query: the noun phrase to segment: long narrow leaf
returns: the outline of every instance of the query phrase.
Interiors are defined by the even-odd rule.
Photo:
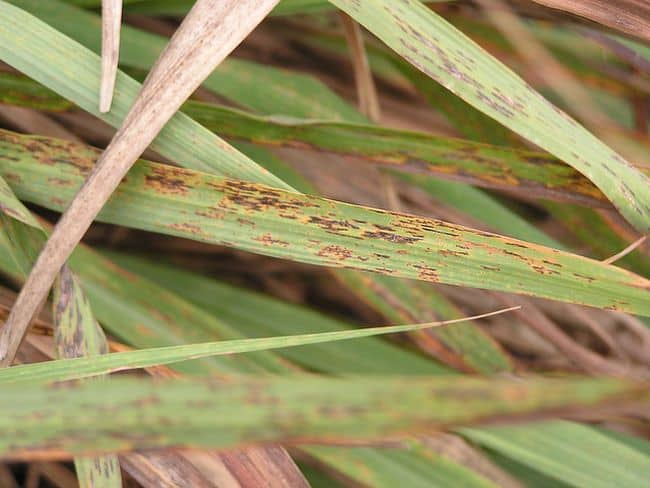
[[[122,73],[118,73],[115,94],[111,111],[100,115],[97,105],[97,88],[100,82],[100,58],[82,46],[26,12],[4,1],[0,0],[0,59],[19,70],[117,128],[121,123],[136,97],[141,85]],[[177,113],[168,123],[151,146],[171,159],[190,161],[196,167],[219,174],[231,174],[281,187],[288,187],[283,182],[258,166],[254,162],[182,113]],[[193,141],[191,153],[186,150],[185,143],[188,139]],[[59,68],[66,65],[65,71]]]
[[[572,166],[592,181],[612,202],[626,218],[642,232],[650,231],[650,180],[564,113],[555,108],[515,74],[443,19],[415,0],[330,0],[337,6],[345,11],[415,66],[475,107]]]
[[[646,473],[650,470],[650,457],[605,436],[590,428],[575,423],[552,421],[523,427],[511,426],[485,427],[481,429],[464,429],[460,431],[470,439],[543,473],[550,477],[572,485],[581,487],[606,488],[613,486],[635,488],[644,485],[647,481]]]
[[[97,322],[88,301],[82,291],[77,278],[73,275],[68,266],[64,266],[55,282],[53,304],[53,314],[55,329],[55,340],[57,352],[62,358],[83,357],[90,359],[97,354],[105,354],[108,350],[108,345],[103,331]],[[79,482],[81,488],[121,488],[122,482],[119,461],[117,456],[111,454],[97,457],[78,457],[74,459],[75,468]],[[13,368],[8,368],[0,371],[10,372]]]
[[[31,381],[59,381],[84,378],[124,370],[147,367],[219,355],[226,355],[299,346],[368,337],[393,333],[408,332],[485,317],[510,310],[507,309],[471,318],[460,319],[437,323],[376,327],[357,330],[254,339],[237,340],[142,350],[104,355],[87,358],[75,358],[13,367],[0,370],[0,382]]]
[[[466,140],[438,137],[426,134],[341,122],[316,121],[275,117],[258,117],[235,109],[190,101],[184,105],[182,111],[212,131],[225,137],[273,147],[285,147],[323,151],[354,157],[377,166],[410,173],[417,173],[455,180],[462,180],[478,186],[507,190],[511,192],[553,199],[566,200],[588,205],[609,207],[609,201],[592,183],[572,168],[551,156],[540,152],[519,150],[476,143]],[[0,93],[0,101],[21,106],[59,111],[66,101],[51,98],[49,91],[30,80],[0,73],[0,88],[7,87],[8,91]],[[650,174],[650,170],[639,168],[644,174]]]
[[[124,451],[166,447],[212,447],[229,448],[252,443],[293,443],[308,440],[339,441],[377,438],[477,421],[499,415],[512,415],[613,402],[647,399],[647,390],[635,385],[604,379],[530,379],[523,381],[465,378],[410,379],[401,377],[350,379],[332,379],[296,376],[292,378],[257,380],[246,379],[228,382],[182,381],[155,382],[150,380],[114,379],[110,381],[60,385],[25,384],[5,385],[0,400],[0,457],[34,456],[47,457],[93,452]]]
[[[315,264],[366,270],[393,276],[519,293],[650,316],[650,281],[624,270],[572,254],[439,221],[356,206],[239,181],[222,179],[201,173],[152,163],[138,163],[99,217],[105,221],[238,248],[262,254]],[[19,197],[58,210],[64,208],[93,165],[97,151],[79,145],[34,137],[27,152],[15,137],[4,131],[0,170]],[[53,184],[58,191],[53,195]]]
[[[239,105],[262,113],[275,114],[287,114],[301,117],[361,121],[366,119],[362,116],[321,82],[313,77],[235,58],[225,60],[204,82],[204,87],[234,101]],[[83,45],[95,53],[99,53],[101,46],[100,29],[102,19],[96,14],[78,9],[57,0],[49,0],[45,3],[38,0],[10,0],[10,2],[31,13]],[[123,25],[121,35],[120,64],[148,71],[168,41],[165,37]],[[185,5],[189,8],[194,4],[193,0]]]

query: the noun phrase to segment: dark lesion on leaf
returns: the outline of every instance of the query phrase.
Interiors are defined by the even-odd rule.
[[[353,251],[349,249],[342,246],[336,245],[329,245],[324,247],[318,252],[318,256],[333,259],[339,261],[344,261],[353,257],[354,256]]]
[[[144,176],[145,185],[160,193],[186,195],[192,188],[192,184],[188,180],[186,172],[178,168],[151,166],[150,173]]]
[[[422,240],[422,237],[413,237],[405,236],[392,232],[383,231],[377,230],[379,231],[364,231],[362,235],[364,238],[373,239],[378,239],[397,244],[412,244]]]

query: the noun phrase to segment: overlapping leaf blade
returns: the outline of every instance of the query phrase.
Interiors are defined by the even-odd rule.
[[[470,141],[432,136],[427,134],[342,122],[331,122],[275,117],[259,117],[231,108],[190,101],[184,105],[182,111],[215,133],[225,137],[260,145],[325,151],[351,157],[381,167],[403,172],[422,174],[445,179],[463,180],[478,186],[507,190],[511,192],[569,201],[594,206],[609,207],[609,202],[603,194],[581,175],[555,158],[540,152],[520,150],[474,143]],[[8,86],[12,91],[0,93],[0,100],[10,104],[59,111],[65,100],[50,99],[47,106],[43,105],[49,91],[28,80],[0,74],[0,87]],[[650,173],[640,167],[642,173]]]
[[[227,246],[307,263],[372,271],[393,276],[526,294],[645,315],[650,314],[649,281],[629,272],[575,255],[434,220],[366,208],[239,181],[222,179],[205,174],[152,163],[138,163],[99,216],[101,220]],[[0,170],[19,197],[58,210],[66,206],[92,166],[97,151],[70,143],[45,139],[31,138],[29,151],[19,144],[21,137],[4,132]],[[53,197],[51,187],[54,181],[59,191]],[[39,145],[48,163],[38,153]]]
[[[412,378],[394,377],[337,379],[298,376],[260,380],[248,378],[226,382],[184,381],[154,382],[150,380],[118,379],[102,382],[85,382],[56,387],[36,384],[5,385],[0,403],[0,457],[41,454],[60,456],[65,453],[120,451],[176,446],[215,447],[227,448],[254,442],[296,442],[314,439],[334,441],[344,439],[369,439],[478,420],[497,415],[514,415],[549,409],[594,405],[605,401],[626,398],[642,398],[648,394],[637,386],[607,379],[572,379],[554,380],[530,378],[526,381],[465,378]],[[215,411],[227,411],[229,415],[215,415]]]
[[[516,75],[442,18],[415,0],[331,0],[333,4],[344,10],[407,60],[467,102],[514,131],[563,160],[589,178],[612,202],[627,219],[643,232],[650,231],[650,180],[567,115],[554,107]]]
[[[588,487],[608,487],[614,485],[622,487],[641,487],[646,481],[645,473],[650,469],[650,457],[629,447],[620,444],[612,445],[613,440],[581,424],[557,421],[529,425],[524,428],[513,426],[488,427],[480,430],[466,429],[461,431],[468,438],[545,474],[551,478],[558,479],[573,486]]]
[[[45,85],[67,99],[72,100],[85,110],[101,118],[113,126],[119,126],[140,89],[140,84],[118,71],[115,94],[111,111],[105,114],[99,114],[96,102],[100,76],[98,57],[74,41],[20,9],[2,0],[0,4],[0,59]],[[258,166],[254,162],[182,113],[177,113],[168,123],[151,146],[172,159],[183,160],[196,167],[219,174],[230,174],[287,188],[283,182]],[[185,143],[188,139],[193,141],[191,153],[187,151]],[[38,62],[42,59],[48,59],[47,63]]]

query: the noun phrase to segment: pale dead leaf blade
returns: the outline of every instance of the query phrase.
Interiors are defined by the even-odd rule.
[[[103,113],[110,111],[115,83],[117,75],[119,55],[120,35],[122,8],[122,0],[102,0],[102,73],[100,91],[99,111]]]

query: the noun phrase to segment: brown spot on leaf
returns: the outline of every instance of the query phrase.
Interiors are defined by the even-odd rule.
[[[187,173],[179,168],[168,167],[150,166],[151,173],[145,175],[145,185],[153,189],[158,192],[165,194],[178,194],[182,195],[186,194],[190,191],[191,187],[187,179]]]
[[[416,264],[412,267],[418,271],[418,278],[425,281],[434,282],[439,282],[439,277],[436,269],[431,267],[427,265]]]
[[[290,242],[282,240],[274,239],[270,233],[266,233],[253,239],[256,241],[261,243],[265,246],[273,246],[288,247]]]
[[[354,256],[351,250],[341,246],[335,245],[330,245],[325,247],[318,252],[318,256],[328,258],[334,259],[338,261],[344,261]]]
[[[412,244],[422,240],[422,237],[414,237],[404,236],[393,232],[381,231],[377,231],[373,232],[369,231],[363,231],[363,237],[373,239],[379,239],[398,244]]]

